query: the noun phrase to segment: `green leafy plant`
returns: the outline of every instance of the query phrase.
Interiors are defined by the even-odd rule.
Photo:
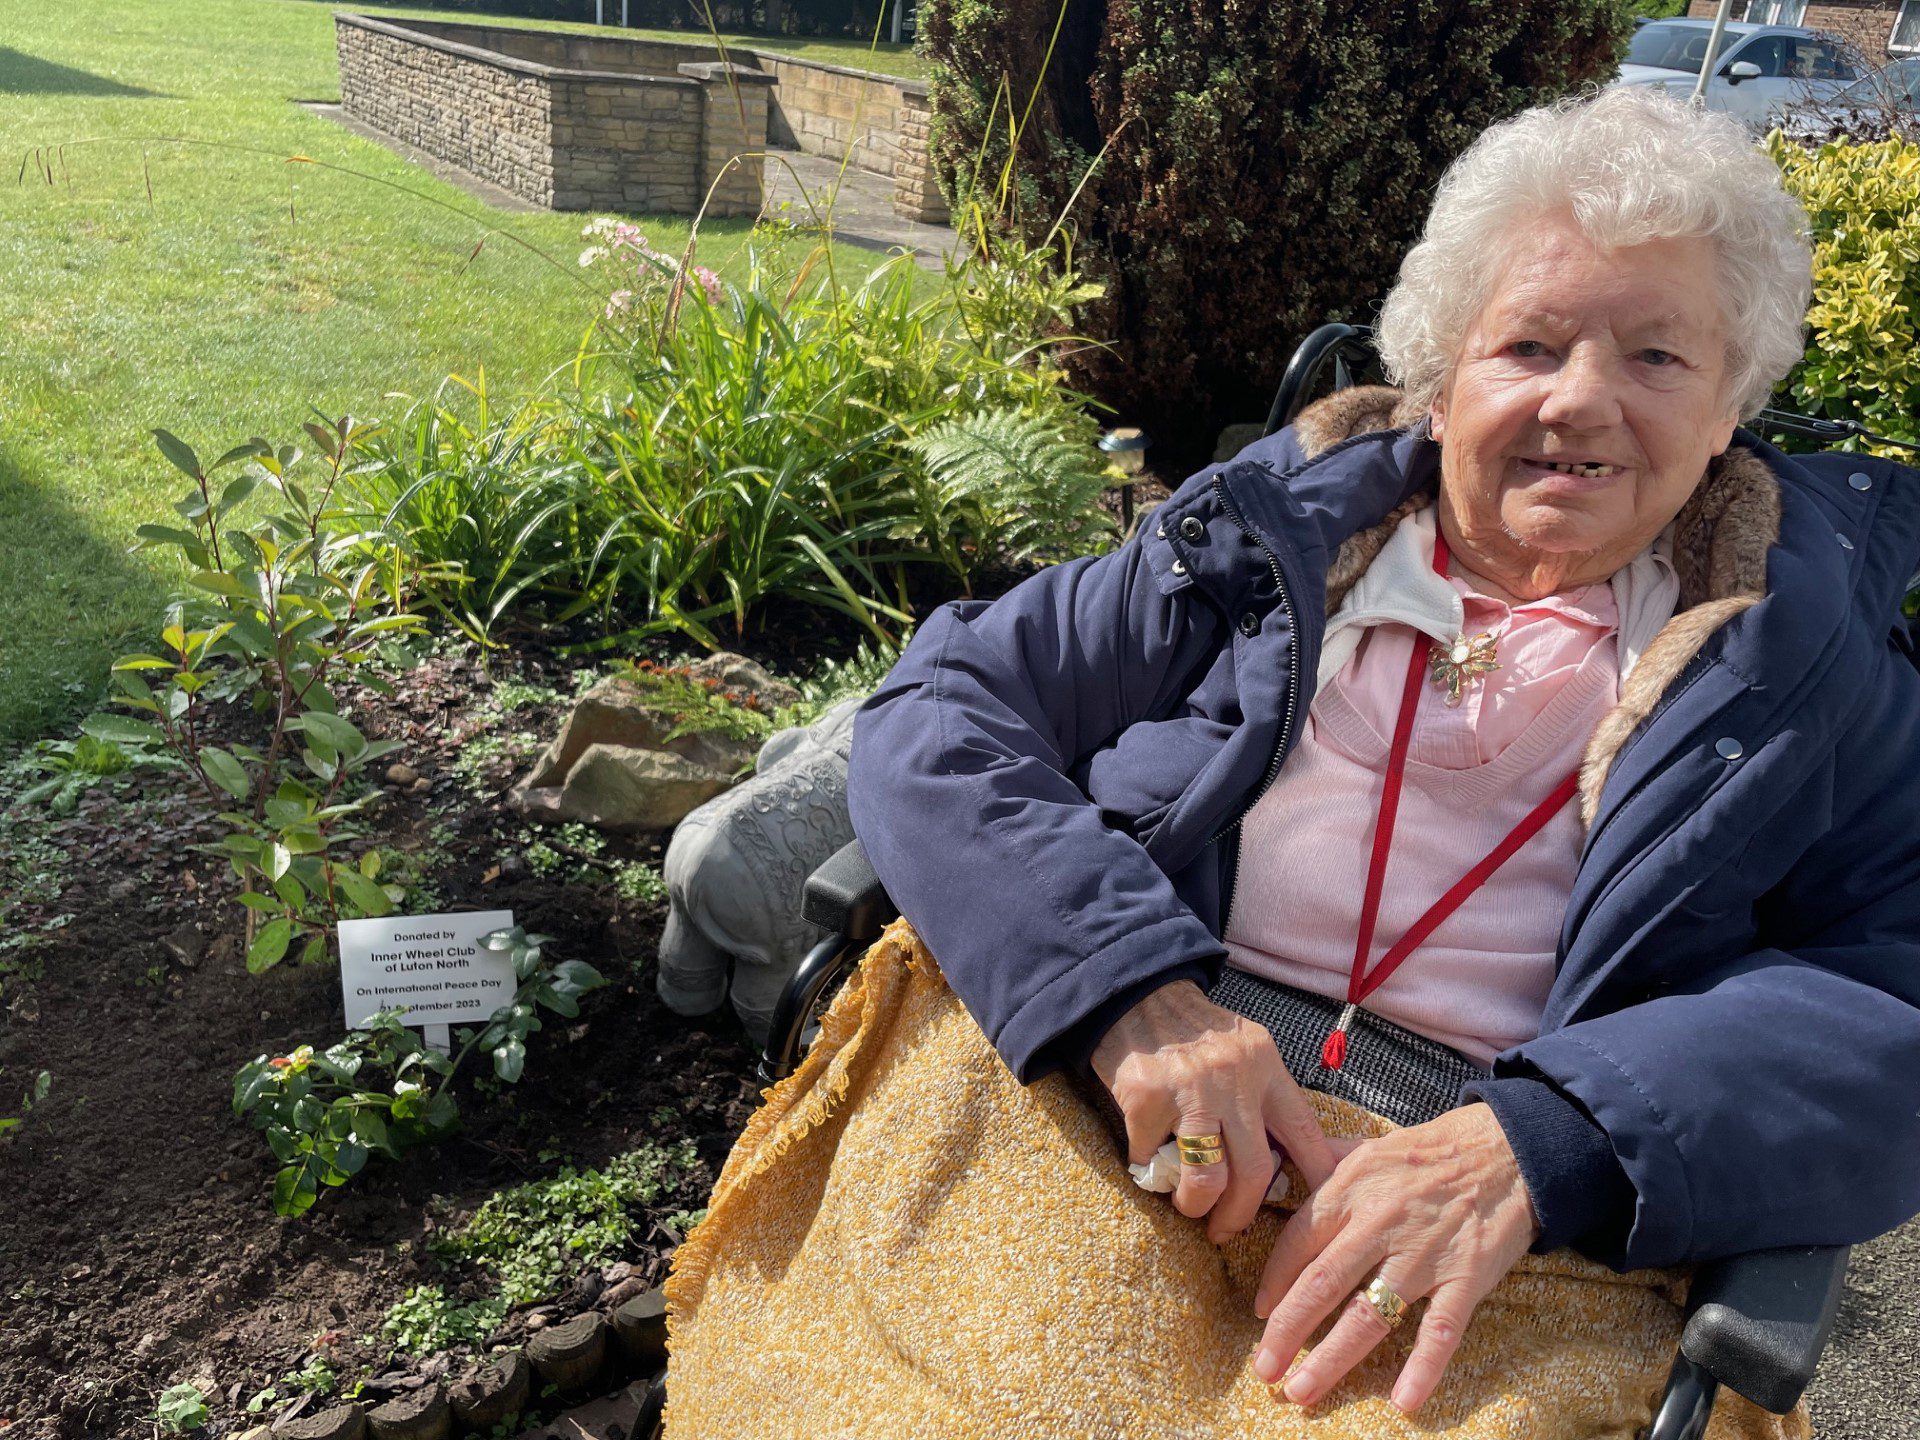
[[[628,861],[616,865],[613,872],[615,893],[625,900],[652,905],[665,904],[669,897],[667,884],[656,866],[640,861]]]
[[[464,1226],[431,1242],[434,1253],[444,1261],[471,1264],[495,1276],[500,1298],[512,1306],[547,1299],[580,1269],[619,1257],[635,1240],[635,1214],[670,1194],[698,1161],[692,1141],[682,1141],[668,1147],[648,1142],[596,1169],[563,1168],[556,1177],[517,1186],[490,1197]]]
[[[413,1286],[390,1308],[382,1323],[381,1334],[397,1348],[409,1354],[429,1354],[460,1345],[478,1347],[502,1325],[510,1306],[499,1296],[466,1301],[451,1295],[440,1285]]]
[[[930,537],[943,560],[964,582],[981,563],[1015,564],[1059,548],[1070,555],[1110,548],[1118,528],[1098,503],[1108,478],[1087,433],[1069,434],[1057,416],[1012,410],[993,410],[947,421],[910,440],[907,447],[925,463],[925,483],[915,486],[918,509],[913,528]]]
[[[74,814],[81,795],[104,779],[119,775],[138,764],[170,764],[170,757],[163,758],[143,747],[127,747],[83,733],[75,740],[44,740],[37,742],[23,764],[52,777],[23,790],[18,798],[22,804],[46,803],[52,814],[63,817]]]
[[[594,221],[582,262],[613,283],[605,315],[585,337],[565,382],[506,416],[488,418],[483,388],[472,386],[480,413],[467,419],[439,399],[369,445],[349,481],[370,521],[397,538],[420,567],[451,566],[454,579],[427,583],[427,600],[479,637],[512,606],[557,604],[561,619],[598,614],[609,632],[599,649],[675,631],[712,650],[725,623],[738,635],[770,603],[803,603],[848,615],[877,643],[893,649],[911,617],[910,573],[930,564],[962,576],[1004,550],[1000,533],[971,535],[987,508],[954,509],[959,536],[931,535],[924,524],[924,463],[908,442],[945,422],[984,410],[1017,408],[1077,441],[1093,434],[1081,397],[1065,385],[1060,353],[1077,342],[1058,323],[1088,293],[1063,242],[1037,253],[1014,238],[956,261],[932,289],[908,256],[882,263],[856,284],[843,284],[824,245],[792,272],[774,250],[751,245],[740,284],[652,250],[629,222]],[[1045,537],[1030,520],[1034,554],[1102,543],[1077,513]]]
[[[246,963],[255,973],[277,964],[299,940],[304,961],[324,959],[328,935],[340,919],[390,913],[394,899],[359,860],[341,858],[334,850],[368,793],[366,771],[398,742],[369,740],[338,708],[331,687],[348,674],[384,688],[369,664],[423,624],[408,602],[422,580],[450,583],[454,573],[443,565],[408,562],[398,548],[341,511],[334,498],[363,428],[350,418],[305,427],[317,450],[312,466],[300,449],[252,438],[207,464],[185,443],[162,429],[153,432],[162,455],[194,483],[174,507],[182,524],[139,526],[141,546],[174,550],[191,570],[189,593],[170,606],[156,652],[127,655],[114,664],[115,703],[131,713],[94,715],[82,727],[96,741],[166,748],[191,773],[232,830],[217,846],[245,887],[240,901],[250,909]],[[215,711],[236,708],[254,717],[261,744],[214,743]],[[221,486],[214,477],[227,469],[237,473]]]
[[[380,1011],[360,1030],[323,1052],[304,1045],[284,1056],[260,1056],[242,1068],[235,1079],[231,1108],[263,1133],[280,1166],[272,1188],[275,1213],[295,1217],[312,1208],[323,1188],[345,1185],[376,1154],[395,1159],[416,1146],[447,1137],[459,1127],[459,1109],[450,1082],[475,1053],[491,1056],[493,1074],[501,1083],[517,1083],[524,1072],[527,1036],[541,1029],[541,1008],[569,1019],[578,1017],[580,997],[605,982],[597,970],[583,961],[543,962],[542,947],[551,940],[517,926],[482,937],[485,948],[509,956],[518,984],[512,1003],[497,1009],[483,1027],[462,1027],[453,1034],[458,1046],[449,1056],[435,1051],[403,1023],[404,1010]]]
[[[433,396],[413,401],[396,421],[352,436],[357,463],[343,474],[343,504],[382,538],[402,545],[414,563],[438,578],[424,590],[428,601],[470,639],[491,649],[494,628],[524,594],[570,567],[573,553],[564,538],[574,522],[575,480],[541,441],[553,417],[536,404],[524,404],[495,419],[483,368],[474,380],[449,375]],[[453,392],[464,390],[474,403],[470,418],[455,408]]]
[[[43,1070],[36,1075],[34,1080],[22,1097],[20,1104],[20,1114],[15,1116],[0,1116],[0,1139],[5,1139],[23,1124],[26,1116],[33,1108],[45,1100],[51,1089],[52,1077],[50,1072]]]
[[[1905,446],[1850,440],[1844,443],[1913,463],[1920,438],[1920,142],[1893,139],[1869,144],[1830,143],[1813,150],[1800,149],[1775,130],[1766,142],[1788,188],[1807,208],[1814,248],[1814,290],[1806,355],[1783,385],[1793,408],[1823,417],[1852,420]]]
[[[205,1394],[192,1382],[184,1382],[168,1388],[158,1398],[154,1418],[164,1434],[191,1434],[205,1427],[210,1418]]]

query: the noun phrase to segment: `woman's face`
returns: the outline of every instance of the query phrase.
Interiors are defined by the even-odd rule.
[[[1606,578],[1668,525],[1702,477],[1709,459],[1726,448],[1739,415],[1728,388],[1717,266],[1712,244],[1700,238],[1662,240],[1619,249],[1599,250],[1568,217],[1539,219],[1521,228],[1485,307],[1470,327],[1447,383],[1431,409],[1433,435],[1442,443],[1442,513],[1458,547],[1494,572],[1559,588]]]

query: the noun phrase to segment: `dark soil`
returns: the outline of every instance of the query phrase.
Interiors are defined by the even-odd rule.
[[[526,827],[500,800],[527,757],[504,756],[476,778],[453,768],[475,740],[524,731],[548,739],[565,710],[555,702],[505,715],[488,700],[499,681],[516,678],[573,694],[572,667],[545,636],[519,635],[487,674],[469,647],[450,647],[396,679],[396,696],[356,695],[355,717],[369,733],[407,742],[397,756],[424,777],[420,787],[386,785],[367,839],[422,855],[443,909],[511,908],[518,922],[557,937],[549,957],[588,959],[613,982],[587,998],[578,1023],[553,1022],[531,1042],[524,1081],[483,1096],[462,1085],[463,1135],[397,1164],[379,1162],[296,1221],[276,1218],[269,1199],[275,1163],[259,1135],[229,1109],[234,1072],[251,1058],[341,1038],[341,997],[334,963],[246,974],[236,882],[224,861],[193,850],[223,829],[173,771],[143,771],[89,790],[74,817],[56,823],[40,808],[0,812],[0,938],[37,935],[0,953],[0,1117],[20,1114],[15,1097],[44,1069],[52,1090],[0,1147],[0,1421],[8,1437],[152,1436],[155,1396],[178,1381],[212,1382],[212,1437],[274,1418],[241,1413],[245,1399],[318,1356],[345,1380],[419,1367],[377,1338],[386,1308],[417,1282],[453,1282],[422,1242],[500,1187],[573,1164],[596,1165],[645,1141],[695,1143],[700,1162],[650,1218],[699,1207],[759,1096],[750,1043],[729,1008],[692,1022],[669,1013],[654,997],[653,966],[665,905],[621,901],[609,883],[568,883],[530,873],[523,855]],[[853,647],[853,628],[808,611],[731,644],[790,677]],[[676,1235],[656,1223],[646,1243],[624,1258],[643,1281],[661,1278]],[[539,1312],[509,1317],[507,1340],[592,1298],[578,1291]],[[608,855],[659,861],[666,836],[609,842]]]

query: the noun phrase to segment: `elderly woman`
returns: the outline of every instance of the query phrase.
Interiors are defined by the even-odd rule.
[[[1741,428],[1800,354],[1810,268],[1800,211],[1735,122],[1627,88],[1498,124],[1453,165],[1380,317],[1380,352],[1400,390],[1347,392],[1180,488],[1118,552],[1049,568],[993,603],[959,602],[932,615],[856,723],[849,791],[855,829],[903,916],[868,956],[805,1063],[751,1123],[674,1275],[670,1434],[1633,1436],[1645,1423],[1674,1347],[1689,1262],[1767,1246],[1864,1241],[1920,1212],[1920,686],[1898,602],[1920,554],[1920,476],[1861,455],[1787,456]],[[1806,1435],[1805,1409],[1779,1420],[1723,1397],[1715,1435]],[[1085,1095],[1115,1112],[1133,1176]]]

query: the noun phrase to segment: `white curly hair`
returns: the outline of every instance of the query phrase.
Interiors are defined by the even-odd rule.
[[[1422,238],[1408,253],[1378,318],[1378,347],[1386,373],[1417,405],[1428,406],[1443,390],[1466,334],[1487,301],[1507,248],[1502,241],[1517,221],[1544,214],[1569,215],[1594,244],[1612,249],[1667,238],[1705,237],[1717,246],[1728,343],[1728,392],[1743,419],[1756,415],[1773,389],[1804,353],[1803,322],[1811,297],[1811,258],[1805,211],[1783,188],[1777,168],[1735,117],[1692,107],[1644,87],[1617,86],[1520,113],[1487,129],[1443,173]]]

